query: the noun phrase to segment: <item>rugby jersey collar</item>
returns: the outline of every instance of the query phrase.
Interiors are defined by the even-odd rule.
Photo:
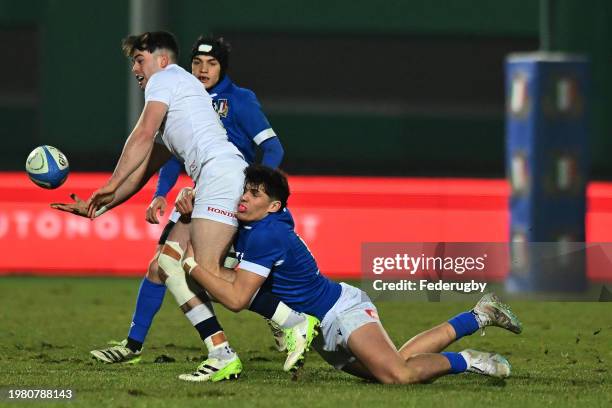
[[[228,89],[232,84],[232,82],[228,75],[226,74],[223,79],[214,86],[209,90],[208,91],[209,94],[218,94],[226,92]]]
[[[276,221],[276,220],[287,224],[294,228],[293,218],[287,208],[284,208],[283,210],[273,213],[268,214],[268,215],[260,220],[250,222],[246,223],[241,222],[240,224],[241,228],[249,230],[260,224]]]

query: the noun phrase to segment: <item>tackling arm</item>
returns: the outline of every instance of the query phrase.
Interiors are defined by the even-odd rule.
[[[205,271],[196,263],[194,258],[190,257],[184,260],[183,266],[186,272],[195,277],[197,275],[197,282],[203,286],[217,301],[232,311],[237,312],[247,308],[258,289],[262,286],[266,279],[266,277],[239,268],[235,270],[222,268],[224,277],[218,277]],[[228,279],[230,274],[233,275],[233,279]]]

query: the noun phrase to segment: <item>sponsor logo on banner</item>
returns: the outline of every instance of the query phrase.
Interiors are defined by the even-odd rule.
[[[530,179],[527,160],[525,152],[517,151],[512,155],[510,173],[510,179],[513,195],[519,195],[526,194],[529,188],[529,181]]]
[[[563,194],[566,195],[573,195],[582,194],[585,187],[585,179],[579,174],[579,163],[575,154],[564,151],[550,152],[550,160],[546,170],[544,181],[544,186],[545,192],[549,195]]]
[[[511,82],[509,99],[508,104],[508,108],[512,116],[516,118],[524,118],[528,116],[531,108],[531,103],[528,85],[528,77],[526,73],[518,70],[513,76]]]
[[[557,160],[557,182],[556,184],[559,191],[566,191],[571,190],[576,183],[577,177],[577,169],[576,162],[575,158],[568,156],[560,156]]]
[[[70,240],[89,239],[107,241],[120,240],[149,242],[157,240],[164,226],[145,223],[139,215],[128,213],[117,214],[110,212],[92,222],[86,218],[63,213],[53,210],[36,211],[25,209],[14,209],[8,211],[4,210],[0,211],[0,239],[10,238],[20,240],[47,240],[66,239]]]
[[[524,231],[516,230],[512,234],[512,238],[510,250],[511,250],[511,264],[512,270],[519,274],[522,273],[526,273],[529,262],[528,239],[527,235]]]
[[[568,76],[553,76],[547,83],[543,97],[543,110],[546,115],[551,116],[566,116],[577,117],[582,115],[584,102],[579,82],[574,77]]]

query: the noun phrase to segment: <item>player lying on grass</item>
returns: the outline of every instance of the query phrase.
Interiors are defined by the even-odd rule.
[[[262,166],[249,166],[246,170],[245,188],[239,204],[237,217],[241,224],[234,245],[240,261],[231,279],[221,279],[201,268],[193,257],[180,254],[169,254],[177,264],[182,259],[183,268],[215,298],[234,312],[248,307],[248,300],[258,291],[270,291],[295,310],[316,316],[321,322],[321,334],[312,342],[315,349],[333,366],[356,376],[385,383],[424,383],[443,375],[467,371],[502,378],[510,375],[510,364],[501,355],[480,351],[442,352],[450,344],[487,326],[498,326],[516,333],[522,332],[521,323],[508,307],[491,294],[485,295],[474,308],[414,337],[397,350],[379,320],[376,308],[365,292],[347,284],[333,282],[320,273],[312,254],[294,230],[294,223],[286,207],[289,191],[287,180],[281,172]]]
[[[265,116],[253,91],[236,86],[227,74],[229,67],[230,45],[223,38],[200,37],[195,42],[191,51],[191,72],[203,85],[211,97],[215,108],[228,134],[228,138],[240,151],[248,163],[253,163],[257,147],[262,151],[262,163],[271,167],[278,167],[282,160],[284,152],[279,139]],[[141,283],[127,338],[121,342],[113,342],[114,346],[101,349],[92,350],[91,354],[97,359],[107,363],[138,362],[148,332],[152,324],[154,317],[162,305],[166,289],[165,285],[159,280],[157,258],[161,249],[180,214],[174,210],[161,235],[154,255],[148,266],[146,274]],[[157,187],[154,197],[146,212],[146,220],[151,223],[159,223],[158,213],[163,214],[167,207],[166,196],[176,183],[183,164],[173,156],[160,170]],[[273,326],[278,351],[284,351],[284,329],[288,329],[293,322],[287,319],[291,315],[286,306],[280,302],[273,313],[265,316]],[[202,339],[213,356],[221,338],[221,331],[215,333],[201,332]],[[256,312],[263,312],[253,309],[264,302],[254,302],[251,309]]]
[[[165,284],[202,338],[211,340],[207,345],[211,355],[199,380],[219,380],[237,376],[243,368],[237,354],[229,347],[209,301],[201,302],[189,288],[183,273],[174,273],[166,255],[177,250],[181,251],[187,248],[187,237],[197,260],[211,273],[221,277],[228,273],[222,264],[237,229],[235,210],[244,186],[244,169],[247,165],[238,149],[228,141],[226,132],[212,106],[212,101],[200,81],[177,65],[178,47],[174,36],[167,32],[148,32],[126,38],[123,43],[123,49],[133,62],[133,71],[140,85],[145,91],[145,105],[140,118],[126,142],[113,174],[106,184],[93,193],[86,203],[73,196],[75,203],[51,205],[56,209],[94,218],[122,203],[142,188],[154,172],[173,155],[181,160],[188,174],[196,185],[194,207],[185,240],[171,231],[159,257],[159,267],[167,278]],[[287,308],[288,318],[295,315],[301,319],[300,325],[294,324],[296,341],[288,345],[288,356],[284,368],[291,369],[301,360],[305,349],[305,340],[314,330],[312,319],[305,319]],[[259,297],[271,297],[264,293]]]

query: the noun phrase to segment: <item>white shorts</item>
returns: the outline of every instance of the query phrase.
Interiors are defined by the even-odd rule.
[[[376,308],[366,293],[359,289],[345,283],[340,283],[342,291],[338,300],[322,320],[320,328],[321,332],[313,341],[313,347],[326,361],[337,369],[341,369],[347,364],[354,362],[356,358],[349,349],[348,342],[350,335],[357,329],[368,323],[376,322],[380,324]]]
[[[237,206],[244,189],[244,169],[249,165],[239,156],[234,154],[215,158],[205,163],[196,182],[195,192],[194,207],[191,217],[211,220],[234,226],[238,225],[236,214]]]

